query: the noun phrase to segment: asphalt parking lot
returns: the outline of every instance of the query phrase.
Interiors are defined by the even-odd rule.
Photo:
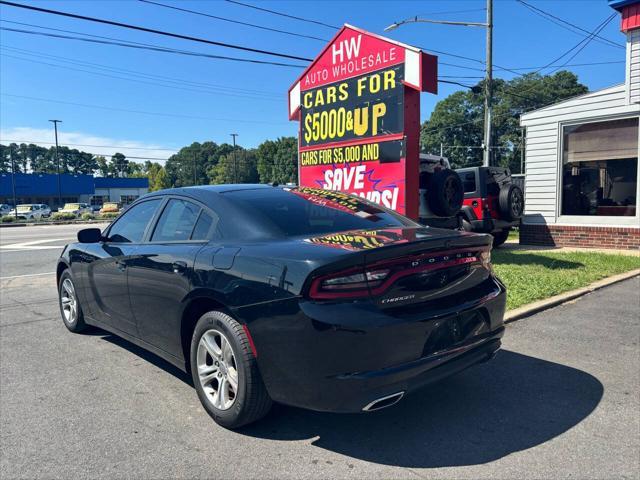
[[[212,422],[200,405],[187,376],[159,358],[98,329],[85,336],[68,333],[59,317],[53,273],[61,245],[75,237],[76,226],[0,228],[0,478],[8,478],[373,478],[636,478],[640,477],[640,280],[636,277],[508,326],[503,349],[494,361],[474,368],[402,400],[395,408],[364,415],[331,415],[277,406],[264,421],[236,432],[224,430]]]

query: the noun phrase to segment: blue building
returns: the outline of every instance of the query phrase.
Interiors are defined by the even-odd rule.
[[[126,205],[148,192],[148,178],[113,178],[95,177],[91,175],[83,175],[63,174],[59,176],[62,204],[66,203],[81,202],[99,206],[106,202],[119,202]],[[13,204],[13,187],[15,183],[15,194],[18,204],[31,203],[39,203],[46,204],[55,209],[61,207],[58,203],[58,175],[52,174],[26,173],[1,173],[0,178],[0,203]]]

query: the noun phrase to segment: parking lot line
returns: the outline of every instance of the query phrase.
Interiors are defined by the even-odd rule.
[[[18,275],[12,276],[0,277],[0,280],[4,280],[17,278],[30,277],[36,276],[51,275],[55,274],[57,272],[45,272],[43,273],[30,274]]]

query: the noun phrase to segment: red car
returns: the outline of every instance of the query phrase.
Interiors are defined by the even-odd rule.
[[[511,228],[519,225],[524,207],[524,196],[521,188],[513,183],[509,169],[502,167],[470,167],[456,170],[462,181],[464,192],[464,199],[460,213],[463,228],[468,231],[493,234],[495,247],[501,245],[507,240]]]

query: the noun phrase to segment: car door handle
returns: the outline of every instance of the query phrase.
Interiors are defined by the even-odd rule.
[[[127,266],[125,262],[121,261],[117,261],[115,262],[118,269],[119,270],[123,272],[126,270]]]
[[[184,272],[187,268],[187,263],[183,261],[174,261],[172,265],[173,271],[174,273],[179,274]]]

